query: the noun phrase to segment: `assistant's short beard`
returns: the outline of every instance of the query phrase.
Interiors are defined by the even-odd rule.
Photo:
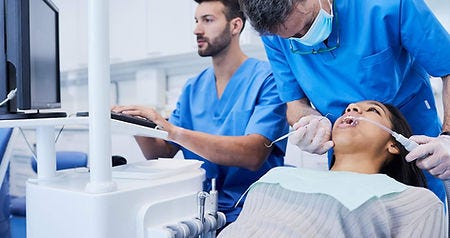
[[[231,41],[230,27],[227,23],[227,25],[220,35],[206,42],[208,43],[207,47],[204,50],[198,49],[198,52],[199,56],[204,57],[212,56],[213,57],[217,55],[229,46]]]

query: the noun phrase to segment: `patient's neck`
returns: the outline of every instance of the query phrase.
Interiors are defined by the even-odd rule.
[[[378,173],[380,170],[382,162],[380,162],[385,160],[381,158],[376,158],[372,155],[362,152],[363,153],[340,154],[335,154],[335,161],[333,167],[330,169],[333,171],[345,171],[361,173],[370,174]]]

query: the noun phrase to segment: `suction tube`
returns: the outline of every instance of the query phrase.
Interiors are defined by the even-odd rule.
[[[384,130],[393,136],[398,142],[404,146],[407,151],[411,151],[417,147],[418,147],[418,144],[415,142],[407,138],[400,134],[395,132],[383,125],[379,123],[363,117],[355,117],[356,120],[359,120],[366,121],[375,125]]]

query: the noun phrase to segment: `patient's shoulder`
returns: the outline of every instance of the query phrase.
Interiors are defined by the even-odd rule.
[[[402,237],[419,237],[418,234],[422,237],[444,237],[443,235],[446,228],[445,223],[445,216],[444,205],[440,199],[432,192],[428,189],[408,186],[408,189],[400,193],[391,196],[387,195],[382,197],[388,216],[389,223],[392,224],[392,234],[403,234]]]
[[[433,192],[428,189],[420,187],[408,186],[408,188],[402,192],[398,194],[398,198],[396,199],[407,199],[414,200],[420,202],[425,201],[432,202],[437,204],[439,203],[443,204],[442,203],[439,199]]]
[[[381,198],[384,202],[388,208],[396,210],[396,212],[405,212],[405,213],[413,211],[426,213],[431,211],[432,209],[438,211],[443,211],[444,205],[440,200],[434,193],[429,190],[425,188],[408,186],[408,188],[402,192],[394,194],[386,195]]]

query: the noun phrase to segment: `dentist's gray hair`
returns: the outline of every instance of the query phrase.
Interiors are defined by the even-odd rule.
[[[306,1],[304,0],[239,0],[240,5],[242,10],[250,22],[252,26],[260,35],[271,34],[275,33],[280,26],[284,23],[297,4]]]

